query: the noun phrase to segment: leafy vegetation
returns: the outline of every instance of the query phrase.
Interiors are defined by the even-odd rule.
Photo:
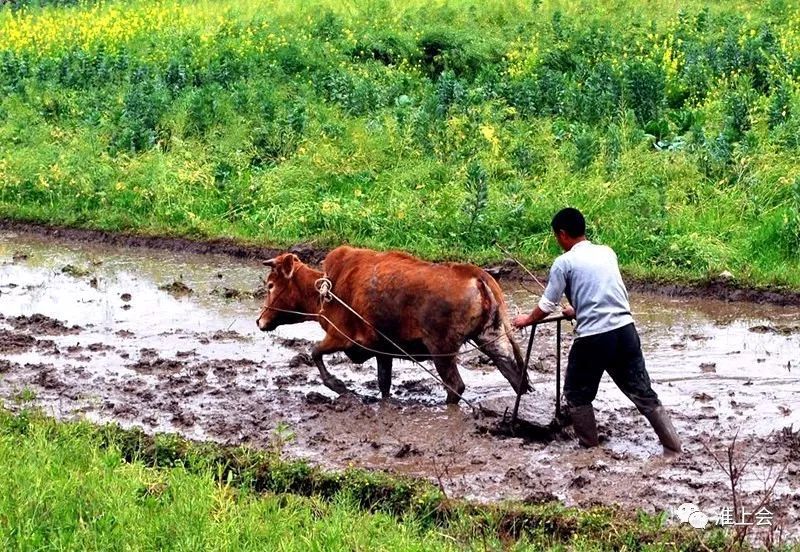
[[[205,237],[222,236],[282,246],[305,240],[326,246],[346,242],[382,248],[403,248],[431,258],[466,258],[482,263],[502,257],[492,240],[514,245],[522,258],[542,266],[557,252],[547,227],[554,210],[571,204],[587,212],[593,238],[613,246],[627,271],[643,277],[703,278],[729,269],[741,283],[800,285],[798,192],[800,133],[800,6],[793,0],[682,2],[627,0],[616,2],[545,0],[489,3],[465,0],[346,3],[321,0],[300,3],[244,0],[179,0],[104,2],[16,0],[0,10],[0,216],[106,229]]]
[[[116,426],[93,426],[85,422],[59,423],[27,408],[16,414],[0,409],[0,465],[5,475],[0,482],[0,545],[5,549],[107,550],[111,549],[400,550],[478,550],[549,549],[609,550],[630,549],[665,550],[722,550],[727,543],[722,532],[698,532],[663,527],[663,518],[643,514],[635,516],[604,507],[583,511],[552,504],[533,506],[513,505],[482,506],[448,499],[430,483],[356,470],[332,473],[280,460],[279,448],[269,452],[188,442],[174,435],[148,436],[137,430],[124,430]]]

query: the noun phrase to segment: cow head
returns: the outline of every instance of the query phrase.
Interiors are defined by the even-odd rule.
[[[285,253],[272,259],[263,261],[263,265],[272,268],[265,281],[266,293],[261,313],[257,321],[258,328],[263,331],[271,331],[282,325],[298,323],[314,319],[314,316],[307,316],[301,313],[315,314],[316,310],[313,310],[313,305],[309,305],[309,297],[316,296],[312,279],[309,286],[305,272],[311,270],[303,264],[295,254]]]

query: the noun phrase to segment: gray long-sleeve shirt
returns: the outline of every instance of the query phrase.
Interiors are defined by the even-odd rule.
[[[546,313],[554,312],[564,293],[575,310],[577,324],[575,332],[578,338],[607,332],[624,326],[633,322],[627,292],[620,273],[616,255],[612,249],[606,246],[596,245],[587,240],[578,243],[555,260],[551,268],[547,287],[539,303],[539,308]]]

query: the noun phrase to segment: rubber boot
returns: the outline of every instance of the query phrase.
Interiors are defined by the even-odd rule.
[[[570,418],[575,432],[581,445],[588,448],[595,447],[599,444],[597,429],[593,406],[591,404],[569,408]]]
[[[667,412],[661,405],[650,413],[644,414],[654,429],[663,447],[673,452],[680,453],[682,449],[680,440]]]

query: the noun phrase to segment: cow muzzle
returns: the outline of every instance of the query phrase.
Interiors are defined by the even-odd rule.
[[[257,320],[256,323],[260,331],[267,332],[272,331],[278,326],[274,322],[269,320],[263,313]]]

